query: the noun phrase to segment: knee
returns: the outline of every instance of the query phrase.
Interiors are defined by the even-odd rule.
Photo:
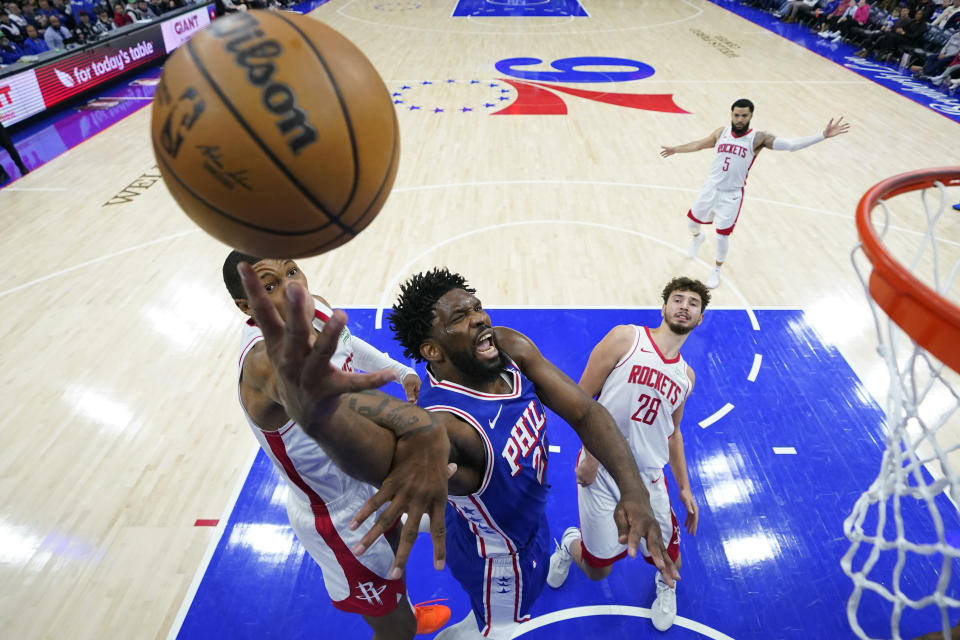
[[[613,566],[595,567],[588,565],[584,565],[584,572],[587,577],[593,581],[599,581],[605,579],[611,572]]]

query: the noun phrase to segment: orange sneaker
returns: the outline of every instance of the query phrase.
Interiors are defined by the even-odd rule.
[[[434,599],[436,600],[427,601],[414,605],[414,611],[417,622],[416,634],[428,634],[433,633],[441,629],[449,620],[451,616],[451,612],[450,608],[444,605],[434,603],[446,601],[446,599]]]

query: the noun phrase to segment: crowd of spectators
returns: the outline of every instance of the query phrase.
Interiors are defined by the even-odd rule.
[[[855,55],[883,62],[892,61],[911,71],[916,77],[948,92],[960,95],[960,0],[740,0],[741,4],[748,4],[768,11],[785,23],[799,23],[807,26],[821,38],[834,42],[845,41],[858,47]]]
[[[0,60],[4,64],[11,64],[26,55],[37,55],[50,50],[63,50],[98,39],[121,27],[134,23],[150,21],[163,14],[185,6],[187,0],[114,0],[111,4],[110,0],[21,0],[0,3]]]
[[[24,56],[37,55],[50,50],[64,50],[109,36],[112,31],[130,24],[146,22],[198,0],[23,0],[7,2],[0,0],[0,64],[12,64]],[[217,14],[253,9],[286,8],[298,0],[216,0]]]

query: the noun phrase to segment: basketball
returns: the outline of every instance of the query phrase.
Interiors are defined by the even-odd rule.
[[[169,56],[157,88],[152,112],[151,137],[159,169],[172,196],[191,219],[212,236],[238,250],[259,257],[295,258],[321,254],[349,241],[375,218],[390,193],[399,161],[399,132],[392,99],[382,79],[365,55],[345,37],[317,20],[289,12],[249,11],[218,19]]]

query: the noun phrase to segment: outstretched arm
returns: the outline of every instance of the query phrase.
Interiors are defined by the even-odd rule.
[[[442,568],[445,558],[444,513],[447,493],[449,441],[445,430],[434,415],[386,395],[359,393],[379,386],[394,378],[392,371],[352,375],[332,367],[329,360],[335,352],[347,316],[341,311],[336,311],[318,335],[312,327],[313,306],[304,289],[294,282],[286,287],[285,322],[274,307],[250,265],[241,262],[238,268],[254,319],[262,331],[268,357],[273,369],[273,385],[286,413],[300,424],[338,464],[362,466],[374,477],[384,474],[380,490],[369,502],[379,500],[379,505],[391,500],[391,506],[382,513],[364,539],[378,536],[404,512],[408,514],[390,577],[399,578],[414,541],[422,514],[430,514],[436,567]],[[397,439],[390,459],[386,438]],[[363,542],[353,551],[360,555],[365,549]]]
[[[414,369],[396,361],[355,335],[351,336],[356,365],[359,369],[369,372],[387,369],[394,371],[397,380],[403,387],[408,401],[415,402],[418,396],[420,385],[419,377]]]
[[[683,436],[680,428],[686,399],[682,402],[673,415],[674,431],[668,442],[669,454],[669,462],[678,490],[678,495],[686,510],[685,528],[691,536],[696,534],[699,518],[698,508],[691,490],[685,454]],[[687,370],[691,383],[690,391],[692,392],[694,380],[693,370],[688,365]]]
[[[829,138],[848,132],[850,127],[849,123],[844,122],[841,116],[836,122],[831,118],[823,132],[802,138],[792,139],[777,137],[770,133],[760,131],[755,140],[755,150],[763,147],[775,150],[797,151]]]
[[[590,397],[557,367],[545,359],[533,343],[519,332],[502,327],[496,327],[498,342],[534,384],[541,401],[574,428],[586,448],[590,450],[611,474],[621,491],[621,499],[613,514],[618,529],[620,542],[627,545],[630,556],[635,557],[641,536],[645,538],[648,549],[656,566],[660,569],[668,583],[672,584],[679,574],[666,553],[659,525],[653,513],[648,493],[640,477],[635,461],[625,440],[608,411]]]
[[[627,325],[619,325],[611,330],[594,348],[591,353],[578,385],[590,398],[595,398],[599,395],[604,383],[619,361],[628,351],[636,337],[635,329]],[[576,471],[578,483],[585,485],[591,484],[595,480],[599,467],[600,461],[584,446]]]
[[[661,150],[660,155],[663,157],[668,157],[676,153],[684,153],[697,151],[714,147],[723,128],[719,128],[708,136],[702,139],[677,146],[665,146],[661,145]]]

